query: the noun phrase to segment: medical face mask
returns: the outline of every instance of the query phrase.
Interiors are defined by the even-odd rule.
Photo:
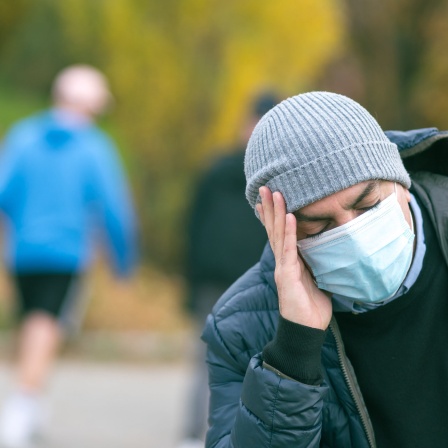
[[[311,269],[319,288],[363,303],[374,303],[383,301],[393,296],[398,290],[404,280],[412,261],[414,234],[405,219],[397,197],[396,190],[375,207],[349,222],[343,225],[325,232],[318,236],[298,241],[297,245],[301,254]]]

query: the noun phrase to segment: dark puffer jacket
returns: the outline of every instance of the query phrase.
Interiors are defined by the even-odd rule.
[[[324,382],[319,386],[312,386],[300,383],[263,364],[261,353],[265,345],[274,338],[279,316],[277,291],[274,279],[275,262],[271,249],[267,244],[260,261],[235,283],[221,298],[208,318],[203,338],[208,345],[209,380],[211,395],[209,425],[206,447],[271,448],[308,448],[321,447],[364,448],[376,446],[372,426],[352,368],[345,354],[343,343],[335,319],[332,319],[322,350],[322,362],[324,373]],[[448,265],[448,171],[448,133],[429,128],[407,132],[388,132],[388,137],[398,145],[406,166],[411,171],[422,167],[433,172],[419,172],[413,175],[413,189],[426,208],[435,226],[444,257]],[[424,150],[426,157],[420,157]],[[406,161],[407,156],[414,158]]]

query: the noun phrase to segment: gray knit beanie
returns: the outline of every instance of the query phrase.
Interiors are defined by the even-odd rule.
[[[292,212],[332,194],[361,182],[374,179],[396,181],[409,188],[411,180],[403,165],[396,145],[389,141],[377,122],[364,108],[354,101],[342,95],[326,92],[310,92],[287,99],[273,108],[259,121],[252,134],[247,147],[244,166],[247,183],[246,196],[253,209],[260,200],[259,187],[266,185],[272,191],[280,191],[285,199],[288,212]]]

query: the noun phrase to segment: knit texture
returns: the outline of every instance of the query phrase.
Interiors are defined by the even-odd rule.
[[[342,95],[326,92],[310,92],[287,99],[269,111],[257,124],[248,143],[245,156],[246,196],[253,209],[260,202],[259,187],[266,185],[274,192],[279,190],[285,199],[288,212],[292,212],[339,191],[364,181],[377,179],[399,182],[407,188],[411,186],[411,180],[403,165],[396,145],[387,138],[377,122],[361,105]]]
[[[321,361],[321,351],[326,335],[326,331],[291,322],[280,315],[279,322],[275,338],[265,346],[262,355],[264,361],[284,374],[305,384],[314,385],[319,385],[323,381]]]

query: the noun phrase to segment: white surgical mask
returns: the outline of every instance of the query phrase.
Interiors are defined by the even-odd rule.
[[[321,289],[364,303],[374,303],[383,301],[393,296],[397,291],[404,280],[412,261],[414,234],[405,219],[397,198],[396,189],[393,193],[381,202],[373,209],[366,212],[349,222],[343,225],[325,232],[318,236],[298,241],[297,245],[301,254],[313,272],[317,285]]]

